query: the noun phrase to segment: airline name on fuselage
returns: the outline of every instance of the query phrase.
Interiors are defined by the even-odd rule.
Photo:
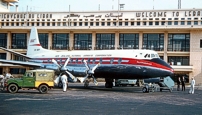
[[[148,65],[152,65],[152,63],[143,62],[139,61],[136,62],[139,64],[143,64]]]
[[[111,57],[113,55],[109,54],[97,54],[95,55],[91,54],[85,55],[87,54],[83,55],[55,55],[55,57]]]

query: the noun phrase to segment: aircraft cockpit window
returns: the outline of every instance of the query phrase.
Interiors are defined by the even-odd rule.
[[[155,54],[151,54],[151,58],[155,58]]]
[[[147,54],[143,57],[147,58],[147,55],[149,54]]]
[[[157,54],[155,54],[158,59],[159,57],[159,55]]]
[[[144,58],[150,58],[150,54],[145,54]]]

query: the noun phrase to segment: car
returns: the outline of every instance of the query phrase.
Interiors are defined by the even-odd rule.
[[[50,88],[54,87],[54,85],[55,71],[53,70],[42,69],[38,69],[36,70],[27,70],[23,76],[21,77],[23,78],[12,78],[7,81],[7,88],[8,92],[13,93],[19,92],[17,91],[20,89],[35,89],[39,90],[40,93],[47,93]]]

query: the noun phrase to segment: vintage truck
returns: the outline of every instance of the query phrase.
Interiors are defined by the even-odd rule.
[[[36,70],[27,70],[24,75],[20,78],[13,78],[8,80],[7,83],[7,88],[8,92],[13,93],[19,92],[17,91],[20,89],[38,89],[40,93],[47,93],[50,88],[54,87],[55,71],[53,70],[42,69],[38,69]]]

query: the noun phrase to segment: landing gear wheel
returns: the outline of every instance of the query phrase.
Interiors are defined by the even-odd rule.
[[[144,93],[148,92],[146,87],[143,87],[142,89],[143,93]]]
[[[112,88],[113,87],[113,83],[111,82],[106,82],[105,85],[106,88]]]
[[[84,87],[87,88],[89,87],[89,82],[87,81],[84,82]]]
[[[16,93],[19,89],[17,85],[15,84],[10,84],[8,87],[8,91],[11,93]]]
[[[60,88],[63,88],[63,85],[61,81],[58,83],[58,87]]]
[[[40,85],[39,88],[39,92],[43,94],[48,92],[48,86],[46,85]]]

